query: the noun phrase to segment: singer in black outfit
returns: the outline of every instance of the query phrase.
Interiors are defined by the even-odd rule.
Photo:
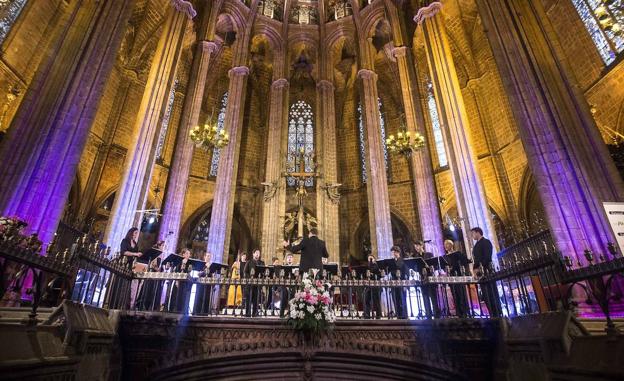
[[[206,284],[198,284],[196,287],[196,292],[194,310],[193,310],[195,314],[210,314],[212,309],[211,309],[213,286]],[[213,275],[210,271],[210,267],[212,264],[212,256],[210,252],[206,252],[204,255],[204,261],[205,263],[203,269],[199,272],[198,277],[203,278],[213,276]]]
[[[465,253],[455,250],[453,241],[448,239],[444,241],[444,245],[446,258],[446,262],[450,264],[450,276],[462,276],[468,273],[466,269],[469,262]],[[467,317],[469,310],[469,305],[468,305],[466,289],[464,285],[450,285],[451,291],[455,305],[457,315],[461,317]]]
[[[247,299],[246,308],[246,316],[249,317],[254,316],[258,316],[258,300],[260,289],[259,291],[260,286],[254,285],[247,285],[246,288]],[[264,262],[260,258],[260,250],[257,249],[253,251],[252,259],[247,262],[244,269],[244,277],[248,279],[259,278],[259,271],[258,266],[264,266]]]
[[[307,272],[311,269],[318,269],[320,275],[322,272],[322,258],[328,258],[329,256],[327,251],[325,242],[321,240],[317,237],[318,233],[317,229],[311,228],[308,237],[303,239],[298,245],[291,245],[288,241],[284,241],[284,247],[289,251],[293,253],[301,252],[301,257],[299,267],[300,274]]]
[[[493,246],[491,242],[483,236],[482,228],[476,227],[471,229],[471,233],[472,239],[476,241],[473,250],[474,270],[476,275],[480,277],[487,273],[493,269],[492,264]],[[496,317],[501,316],[501,308],[497,288],[495,282],[489,282],[481,284],[482,295],[491,316]]]
[[[393,246],[391,249],[393,260],[388,263],[388,270],[393,280],[403,280],[407,279],[407,269],[401,256],[401,248],[398,246]],[[395,307],[395,313],[398,318],[403,319],[407,318],[407,313],[405,303],[405,296],[403,287],[396,287],[391,290]]]
[[[138,245],[139,229],[133,226],[127,233],[125,237],[121,242],[120,247],[120,253],[127,258],[128,264],[129,269],[133,270],[134,260],[139,257],[143,254],[139,250]]]
[[[377,287],[368,287],[365,291],[364,318],[371,318],[371,309],[373,310],[375,319],[380,319],[382,314],[381,311],[381,305],[380,301],[381,297],[381,288]],[[368,274],[370,280],[379,280],[381,276],[379,266],[373,256],[369,254],[368,259]]]
[[[175,296],[175,300],[170,304],[174,307],[174,311],[186,314],[188,311],[189,300],[191,288],[192,287],[191,283],[184,281],[176,281],[173,291],[173,295]],[[190,259],[191,254],[190,250],[185,248],[180,254],[183,258],[181,262],[176,267],[173,271],[181,273],[190,273],[193,269]]]

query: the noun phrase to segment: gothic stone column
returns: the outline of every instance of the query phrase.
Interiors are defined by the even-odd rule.
[[[88,2],[77,8],[72,16],[73,22],[53,48],[56,52],[48,61],[42,63],[2,145],[0,152],[0,214],[17,216],[28,222],[28,232],[38,232],[41,240],[47,243],[51,240],[56,230],[77,172],[77,167],[81,157],[107,81],[123,37],[126,24],[131,14],[133,0],[123,0],[116,2]]]
[[[143,209],[147,199],[154,161],[157,138],[161,125],[161,121],[175,77],[176,69],[180,55],[187,21],[194,17],[196,13],[189,2],[182,0],[172,0],[170,8],[167,12],[166,19],[150,69],[146,86],[135,123],[133,139],[128,149],[124,167],[124,173],[120,187],[117,193],[106,231],[104,242],[111,246],[116,248],[128,229],[140,224],[142,216],[137,210]]]
[[[367,69],[362,69],[357,73],[360,79],[364,126],[366,130],[365,136],[366,140],[366,152],[367,184],[368,207],[372,252],[377,254],[379,259],[390,258],[390,249],[393,244],[390,209],[387,182],[387,177],[380,131],[380,112],[378,104],[377,74]]]
[[[317,100],[320,124],[317,129],[319,138],[317,145],[320,149],[322,178],[317,181],[317,211],[321,238],[325,239],[331,262],[339,262],[339,199],[331,199],[330,194],[337,184],[336,134],[334,87],[330,81],[322,80],[317,85]]]
[[[417,205],[422,240],[431,240],[430,247],[434,248],[433,253],[441,256],[444,252],[443,244],[442,227],[437,191],[435,185],[430,153],[428,143],[420,151],[415,152],[407,159],[411,161],[410,170],[412,171],[413,185],[416,192]],[[397,60],[406,119],[407,129],[412,133],[418,132],[425,137],[423,111],[417,99],[418,94],[415,85],[415,75],[412,62],[409,55],[409,51],[407,47],[402,46],[394,48],[393,53]]]
[[[88,222],[89,215],[93,208],[99,184],[100,184],[105,167],[113,148],[113,143],[117,130],[120,125],[120,118],[128,102],[128,95],[136,77],[134,72],[130,75],[125,75],[130,71],[125,71],[122,82],[118,86],[112,106],[109,112],[104,132],[87,179],[85,187],[82,193],[79,212],[77,218],[76,227],[85,229]]]
[[[546,212],[550,228],[559,249],[566,255],[574,255],[581,264],[587,263],[582,253],[586,248],[598,253],[606,253],[606,243],[615,241],[602,206],[604,201],[622,201],[624,197],[622,181],[594,122],[589,112],[588,106],[560,55],[553,40],[554,32],[540,3],[499,0],[477,0],[479,8],[501,77],[510,99],[511,107],[518,126],[519,133]]]
[[[483,186],[477,168],[478,164],[472,148],[468,115],[466,111],[442,16],[439,13],[442,7],[441,3],[435,2],[430,5],[419,10],[415,20],[423,29],[427,59],[442,126],[442,132],[445,140],[453,181],[458,209],[467,249],[472,247],[472,241],[469,236],[469,229],[478,226],[482,228],[486,237],[490,239],[496,249],[497,245],[496,235],[491,220]]]
[[[207,250],[212,253],[215,262],[227,261],[235,197],[242,129],[247,80],[249,68],[245,66],[231,68],[228,74],[230,79],[228,93],[228,103],[224,123],[224,127],[229,134],[230,138],[229,144],[221,150],[212,209]]]
[[[285,213],[285,202],[286,184],[285,179],[281,174],[285,157],[282,151],[282,138],[287,119],[289,82],[285,79],[281,78],[274,81],[271,87],[269,123],[267,146],[265,189],[265,196],[263,205],[262,224],[262,251],[268,259],[281,247],[283,237],[280,231],[280,219]]]
[[[217,46],[214,42],[204,41],[198,41],[192,68],[181,121],[177,134],[175,148],[166,188],[162,211],[163,215],[161,221],[159,233],[159,240],[164,240],[168,251],[176,251],[178,241],[182,215],[188,185],[188,181],[193,154],[193,143],[190,138],[190,130],[198,123],[211,56]]]

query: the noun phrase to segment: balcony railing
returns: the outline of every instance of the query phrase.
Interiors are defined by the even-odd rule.
[[[64,251],[41,256],[37,248],[29,248],[21,238],[2,236],[0,240],[0,262],[2,273],[0,297],[4,306],[11,303],[32,306],[31,321],[35,322],[38,305],[54,306],[67,299],[104,308],[167,312],[191,315],[236,317],[253,316],[272,318],[288,317],[288,302],[300,288],[299,277],[281,277],[262,272],[253,278],[235,279],[224,271],[202,278],[196,272],[184,273],[153,271],[132,273],[124,256],[109,260],[110,252],[83,238]],[[580,269],[571,269],[557,251],[545,244],[524,256],[504,256],[497,271],[485,269],[483,277],[452,276],[430,269],[421,275],[414,272],[391,277],[383,271],[378,278],[347,271],[343,274],[320,273],[319,277],[332,285],[330,292],[334,311],[338,319],[384,319],[481,318],[521,315],[576,308],[574,288],[585,292],[586,301],[593,301],[607,319],[607,329],[613,329],[610,317],[612,303],[616,300],[613,281],[624,269],[624,258],[619,257]],[[530,242],[544,240],[542,236]]]

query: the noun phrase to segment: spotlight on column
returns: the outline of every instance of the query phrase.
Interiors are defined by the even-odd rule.
[[[455,230],[455,228],[454,224],[450,224],[449,226],[449,230],[452,232],[456,231]]]
[[[148,220],[149,225],[150,224],[153,224],[156,220],[157,219],[153,216],[150,216]]]

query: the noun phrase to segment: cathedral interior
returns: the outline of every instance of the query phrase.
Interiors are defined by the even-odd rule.
[[[282,380],[379,379],[624,380],[624,343],[620,331],[624,317],[623,221],[611,216],[624,213],[624,0],[0,0],[0,293],[0,337],[18,348],[0,348],[0,379],[83,380],[157,379]],[[163,241],[165,253],[180,253],[186,247],[198,261],[210,252],[212,261],[229,267],[258,248],[265,263],[286,261],[283,243],[316,233],[327,245],[328,262],[350,269],[366,265],[370,254],[379,261],[392,258],[391,247],[398,246],[405,257],[416,255],[415,244],[422,243],[435,258],[445,254],[445,239],[472,258],[471,228],[479,227],[494,246],[494,267],[488,282],[519,291],[523,311],[494,313],[487,299],[487,316],[460,317],[456,286],[444,280],[455,312],[403,321],[392,315],[378,321],[337,319],[334,330],[319,342],[304,340],[275,319],[237,319],[155,309],[139,311],[115,295],[94,302],[95,295],[113,289],[113,277],[98,275],[92,294],[82,292],[85,274],[113,274],[121,280],[125,270],[89,257],[123,258],[119,244],[132,226],[139,229],[138,248],[142,252]],[[488,299],[486,285],[465,280],[479,298]],[[19,235],[11,235],[11,217],[23,223]],[[82,251],[92,267],[81,268]],[[58,252],[49,266],[40,261]],[[62,289],[53,303],[50,289]],[[137,275],[128,271],[128,289]],[[215,293],[227,300],[225,286]],[[359,297],[368,304],[367,288]]]

